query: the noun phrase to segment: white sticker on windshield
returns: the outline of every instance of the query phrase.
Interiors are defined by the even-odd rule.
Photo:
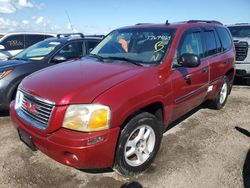
[[[51,42],[48,44],[52,45],[56,45],[56,46],[62,43],[58,42]]]

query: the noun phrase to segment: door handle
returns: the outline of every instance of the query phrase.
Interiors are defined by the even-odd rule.
[[[188,74],[184,76],[184,78],[187,82],[188,81],[191,79],[191,75],[189,74]]]
[[[206,67],[202,69],[202,73],[208,73],[209,69],[210,68]]]
[[[229,62],[229,60],[225,60],[224,63],[224,64],[228,64]]]

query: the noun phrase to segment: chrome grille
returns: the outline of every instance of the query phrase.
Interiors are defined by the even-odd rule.
[[[20,100],[19,102],[20,104],[17,110],[17,113],[20,117],[33,126],[34,126],[40,129],[46,129],[49,123],[52,111],[53,111],[54,103],[51,102],[31,95],[21,91],[17,91],[22,93],[20,98],[15,100]]]
[[[235,42],[234,45],[235,43],[236,55],[236,61],[244,61],[246,59],[248,52],[248,43],[246,42]]]

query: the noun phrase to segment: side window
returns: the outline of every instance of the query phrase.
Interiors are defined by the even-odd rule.
[[[217,53],[219,53],[223,51],[221,42],[218,36],[217,32],[213,33],[215,34],[216,42],[217,49]]]
[[[44,36],[42,35],[25,35],[25,48],[26,48],[40,41],[44,40]]]
[[[2,45],[5,47],[5,50],[15,50],[24,49],[24,35],[12,35],[14,36],[10,36],[3,40],[1,44]]]
[[[98,41],[93,40],[91,41],[87,41],[88,45],[88,51],[94,48],[98,43]]]
[[[232,40],[230,35],[228,31],[224,28],[219,27],[215,29],[217,30],[217,31],[222,43],[223,51],[227,51],[227,50],[231,49],[232,45]]]
[[[67,59],[67,60],[71,59],[78,58],[82,55],[81,54],[78,44],[75,42],[73,43],[71,43],[62,48],[56,55],[61,56]]]
[[[86,54],[86,48],[85,41],[81,41],[77,42],[77,43],[80,55],[81,56],[87,55]]]
[[[210,31],[205,31],[204,34],[205,34],[206,48],[206,56],[210,56],[216,54],[217,52],[217,47],[214,31],[212,30],[208,30]]]
[[[202,46],[201,33],[199,32],[191,32],[193,33],[188,33],[182,41],[178,49],[179,49],[178,56],[180,56],[185,53],[188,53],[198,55],[201,59],[203,56],[203,50]]]

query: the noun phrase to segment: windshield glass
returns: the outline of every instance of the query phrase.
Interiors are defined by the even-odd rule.
[[[97,46],[91,53],[93,55],[97,55],[105,59],[115,59],[128,60],[142,63],[143,64],[159,64],[165,56],[168,48],[170,45],[175,29],[165,28],[131,28],[127,29],[122,29],[116,30],[111,33],[102,41]]]
[[[61,44],[60,42],[48,40],[47,42],[47,40],[39,42],[24,50],[12,58],[15,59],[28,60],[32,60],[37,61],[42,60],[59,45]]]
[[[250,37],[250,26],[236,26],[234,27],[228,27],[233,37]]]

